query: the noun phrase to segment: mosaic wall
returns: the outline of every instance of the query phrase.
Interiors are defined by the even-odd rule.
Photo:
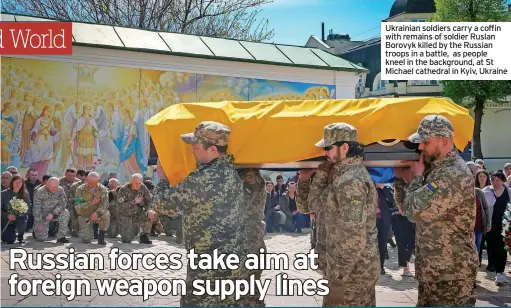
[[[147,168],[150,140],[144,122],[167,106],[183,102],[209,102],[227,100],[247,101],[252,100],[314,99],[335,98],[335,86],[196,74],[57,62],[2,57],[1,66],[2,89],[1,162],[2,171],[12,164],[25,173],[28,168],[36,168],[41,178],[43,174],[62,175],[64,170],[69,167],[87,170],[96,170],[104,179],[110,171],[116,171],[123,182],[132,174],[138,172],[152,176],[152,171]]]

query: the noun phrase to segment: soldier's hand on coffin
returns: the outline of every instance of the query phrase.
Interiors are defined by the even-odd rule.
[[[407,183],[409,183],[413,180],[414,176],[412,172],[411,168],[407,167],[395,167],[397,168],[393,168],[395,176],[402,179]]]
[[[299,178],[300,179],[298,180],[303,182],[308,180],[312,175],[315,171],[315,169],[302,169],[304,170],[300,170]]]
[[[99,199],[101,198],[95,197],[92,201],[93,204],[95,205],[99,204],[101,200]]]
[[[97,213],[95,212],[91,214],[90,219],[92,221],[98,220],[97,219]]]
[[[421,153],[419,160],[420,161],[414,161],[408,162],[408,166],[409,165],[414,177],[423,175],[425,170],[424,157],[425,153]]]
[[[53,215],[51,213],[47,215],[46,218],[47,221],[51,221],[53,219]]]

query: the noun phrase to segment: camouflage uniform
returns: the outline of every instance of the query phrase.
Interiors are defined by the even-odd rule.
[[[115,238],[119,235],[120,231],[120,227],[118,221],[118,215],[117,194],[120,188],[121,187],[118,187],[114,190],[112,190],[108,191],[109,203],[110,220],[110,224],[107,232],[107,236],[111,238]]]
[[[136,235],[137,236],[142,228],[141,237],[141,242],[151,230],[152,222],[146,215],[146,211],[152,209],[151,195],[148,188],[142,183],[139,190],[133,190],[131,183],[127,183],[119,187],[117,194],[117,221],[121,235],[121,240],[125,243],[131,243]],[[138,196],[144,197],[140,204],[135,204],[135,198]]]
[[[79,181],[72,184],[69,189],[69,193],[67,195],[67,208],[70,214],[70,220],[69,227],[71,231],[71,236],[76,237],[78,236],[79,226],[78,220],[78,216],[75,210],[74,205],[75,192],[79,186],[85,183],[85,179],[80,181]]]
[[[330,293],[324,297],[323,306],[376,306],[375,289],[379,277],[380,269],[377,242],[376,214],[377,206],[377,193],[370,175],[363,165],[363,159],[359,157],[346,157],[337,162],[327,171],[319,167],[310,187],[308,202],[310,209],[314,212],[322,212],[325,227],[328,231],[326,235],[326,270],[325,276],[330,282]],[[324,139],[315,145],[322,147],[330,146],[337,142],[357,141],[357,131],[353,126],[342,123],[336,123],[325,126]],[[307,186],[311,182],[299,182],[303,186]]]
[[[474,228],[476,217],[474,177],[455,148],[446,155],[432,162],[427,175],[417,176],[408,185],[404,186],[402,180],[398,184],[396,190],[403,210],[410,220],[416,223],[416,255],[415,262],[416,276],[419,283],[418,306],[474,306],[476,301],[474,294],[474,283],[479,262],[475,247]],[[453,126],[445,117],[436,115],[425,116],[416,133],[409,137],[410,142],[419,143],[434,137],[452,138],[454,134]]]
[[[172,236],[172,230],[176,230],[176,242],[181,243],[183,242],[182,222],[183,218],[181,214],[175,211],[168,208],[165,208],[161,202],[157,202],[153,204],[153,206],[155,211],[158,216],[158,223],[162,225],[167,236]]]
[[[74,181],[70,181],[65,178],[66,177],[61,177],[59,180],[59,186],[63,188],[67,198],[69,198],[69,192],[70,188],[72,185],[73,184],[80,181],[81,180],[75,179]]]
[[[45,241],[48,237],[50,222],[45,219],[48,214],[55,216],[52,220],[56,220],[59,222],[59,226],[57,236],[58,239],[64,238],[67,234],[68,230],[69,213],[66,207],[66,196],[63,188],[59,186],[57,192],[53,193],[49,192],[44,185],[35,191],[34,198],[33,214],[34,218],[34,233],[37,241]],[[41,231],[37,231],[38,224],[43,224],[43,228]]]
[[[186,250],[194,249],[197,254],[205,253],[212,254],[214,249],[218,249],[218,253],[237,254],[242,262],[246,247],[244,241],[246,237],[243,226],[245,220],[243,210],[245,202],[243,191],[243,184],[232,164],[234,159],[230,154],[215,159],[208,163],[202,164],[178,185],[172,188],[167,180],[160,180],[154,191],[154,203],[174,211],[183,213],[183,229]],[[189,144],[206,143],[221,146],[226,145],[230,131],[228,127],[217,122],[201,122],[197,127],[194,133],[182,135],[183,140]],[[209,279],[213,280],[226,279],[247,279],[247,270],[241,267],[236,270],[192,270],[188,265],[186,281],[188,288],[193,288],[192,282],[197,279]],[[181,298],[181,306],[241,306],[245,304],[246,298],[242,298],[237,301],[232,295],[222,300],[217,296],[202,295],[198,296],[189,293]]]
[[[264,242],[264,212],[266,200],[266,188],[265,181],[258,169],[242,169],[237,171],[243,183],[245,200],[244,207],[242,211],[244,214],[244,224],[246,237],[245,242],[247,249],[246,254],[259,254],[261,248],[266,250],[266,246]],[[259,300],[260,294],[256,291],[256,295],[248,297],[245,306],[265,306],[264,300]],[[260,280],[263,270],[251,270],[248,275],[255,275],[256,280]]]
[[[326,242],[325,244],[327,230],[326,230],[323,217],[324,213],[324,207],[319,207],[315,213],[315,221],[311,222],[313,230],[311,233],[311,248],[315,249],[315,251],[318,255],[318,266],[321,271],[325,274],[326,266]],[[310,185],[312,182],[313,177],[306,182],[297,183],[296,202],[298,211],[302,213],[307,213],[311,212],[308,202],[308,198],[310,189]]]
[[[94,236],[92,224],[95,223],[99,225],[99,230],[105,232],[108,230],[110,223],[110,214],[108,210],[109,205],[108,198],[108,191],[103,185],[98,183],[94,189],[89,188],[88,184],[84,183],[78,187],[75,193],[74,202],[75,211],[78,215],[79,231],[79,236],[84,243],[90,243]],[[97,219],[91,222],[90,217],[95,211],[97,214]],[[96,205],[91,202],[96,198],[99,198],[101,202]],[[100,238],[99,242],[103,242]]]

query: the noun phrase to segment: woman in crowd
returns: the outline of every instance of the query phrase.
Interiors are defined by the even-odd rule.
[[[475,174],[475,184],[476,188],[483,189],[486,187],[491,185],[490,180],[489,172],[484,169],[479,169]]]
[[[306,224],[306,219],[304,214],[298,212],[296,202],[296,182],[290,181],[287,186],[287,191],[283,193],[280,199],[279,204],[282,211],[286,216],[286,220],[283,226],[284,229],[289,232],[293,232],[302,233],[302,228],[305,228]]]
[[[485,175],[486,171],[480,168],[479,177],[476,176],[475,198],[476,206],[476,218],[474,230],[475,236],[476,246],[479,256],[480,265],[481,267],[482,255],[482,250],[481,245],[483,236],[491,230],[491,218],[489,210],[487,201],[483,190],[477,187],[480,179],[485,186],[483,188],[487,186],[486,183],[487,181],[489,185],[489,178]]]
[[[265,213],[266,232],[272,232],[280,230],[280,217],[279,213],[280,209],[278,196],[275,191],[273,182],[267,180],[266,185],[267,196],[266,200]]]
[[[497,275],[495,281],[498,284],[507,283],[507,279],[504,273],[507,257],[507,253],[504,247],[504,242],[502,233],[503,223],[503,216],[511,197],[511,189],[505,184],[506,178],[502,172],[495,172],[490,176],[491,184],[483,189],[488,204],[489,212],[492,218],[491,225],[491,230],[487,233],[486,237],[488,245],[488,250],[492,260],[492,264]]]
[[[1,192],[1,203],[2,211],[1,218],[2,220],[1,227],[3,231],[8,223],[7,229],[3,233],[1,237],[3,243],[12,244],[15,242],[17,232],[17,239],[20,244],[24,243],[24,235],[27,219],[27,214],[16,216],[8,213],[9,202],[14,198],[24,200],[30,210],[30,199],[28,193],[25,189],[24,179],[18,174],[13,176],[13,177],[9,188]]]

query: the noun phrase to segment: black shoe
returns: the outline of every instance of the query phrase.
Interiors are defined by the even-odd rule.
[[[382,268],[381,271],[381,275],[385,275],[386,273],[385,269]]]
[[[27,243],[22,239],[18,239],[18,243],[21,244]]]
[[[139,243],[148,244],[152,244],[152,242],[149,238],[147,233],[142,233],[140,236],[140,238]]]
[[[99,245],[103,245],[103,246],[107,244],[104,239],[105,235],[105,231],[99,231],[98,237],[98,241],[97,244]]]
[[[69,243],[69,240],[67,238],[63,237],[62,237],[58,239],[57,238],[57,242],[62,243]]]

